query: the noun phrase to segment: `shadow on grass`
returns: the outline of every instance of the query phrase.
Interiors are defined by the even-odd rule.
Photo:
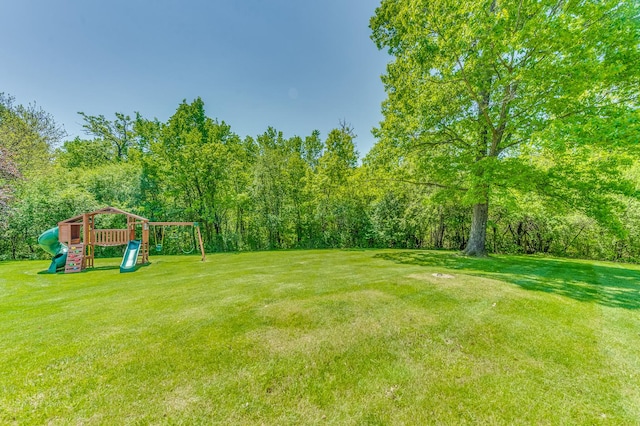
[[[93,272],[105,271],[114,270],[118,270],[120,267],[117,265],[109,265],[105,266],[101,266],[89,268],[86,268],[79,272],[75,272],[75,274],[83,274]],[[65,275],[65,270],[60,270],[54,273],[51,273],[46,270],[40,271],[36,273],[39,275]],[[134,271],[128,271],[130,272],[134,272],[140,269],[150,265],[149,263],[145,264],[136,264]]]
[[[604,306],[631,309],[640,309],[640,270],[636,270],[620,267],[561,259],[516,257],[505,256],[484,258],[472,258],[449,252],[406,252],[378,254],[374,257],[399,263],[443,268],[460,271],[468,275],[492,278],[508,282],[529,290],[557,294],[580,301],[597,303]]]
[[[121,268],[117,265],[110,265],[108,266],[100,266],[91,268],[87,268],[82,271],[83,273],[87,272],[102,271],[115,270]]]

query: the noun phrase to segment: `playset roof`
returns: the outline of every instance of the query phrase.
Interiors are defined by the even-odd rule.
[[[149,219],[140,216],[123,210],[109,206],[92,212],[87,213],[88,215],[107,214],[122,214],[127,216],[132,217],[143,222],[149,222]],[[60,224],[67,223],[78,223],[83,221],[84,214],[83,214],[59,222]]]

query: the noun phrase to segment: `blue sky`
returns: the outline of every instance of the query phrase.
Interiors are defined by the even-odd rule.
[[[199,96],[203,99],[209,116],[227,122],[236,134],[256,136],[272,126],[289,136],[306,136],[318,128],[324,137],[344,119],[356,129],[358,150],[364,155],[375,142],[370,130],[381,121],[380,104],[386,97],[380,78],[389,59],[386,53],[378,51],[369,37],[368,23],[380,0],[245,0],[227,1],[121,0],[109,1],[87,0],[0,0],[0,91],[15,96],[18,103],[37,103],[65,127],[70,137],[84,136],[78,111],[113,118],[116,111],[131,114],[136,110],[148,118],[169,119],[183,99],[190,101]]]

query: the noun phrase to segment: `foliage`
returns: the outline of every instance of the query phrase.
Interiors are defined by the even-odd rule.
[[[115,154],[110,143],[101,139],[93,140],[84,140],[77,137],[73,140],[64,142],[62,147],[56,153],[57,161],[64,167],[68,169],[77,168],[95,168],[114,161]]]
[[[122,113],[115,113],[116,119],[113,121],[108,120],[102,115],[94,116],[88,115],[83,112],[78,112],[84,120],[83,128],[87,134],[92,135],[110,144],[114,150],[118,161],[126,159],[128,154],[128,150],[134,139],[133,127],[134,122],[131,117]]]
[[[43,172],[50,164],[52,150],[59,142],[66,132],[56,124],[52,116],[34,104],[26,106],[16,104],[13,97],[0,93],[0,259],[10,251],[15,259],[17,254],[14,242],[21,242],[19,235],[16,231],[10,228],[12,224],[11,218],[14,214],[13,204],[19,201],[19,194],[16,194],[16,187],[23,184],[23,180],[41,176]]]
[[[37,238],[44,231],[56,225],[60,221],[87,211],[95,210],[99,205],[92,194],[77,185],[67,185],[67,177],[62,170],[55,168],[54,173],[46,176],[34,176],[30,180],[22,182],[16,189],[16,201],[12,203],[11,208],[6,218],[8,226],[0,240],[0,252],[5,259],[9,254],[11,258],[35,258],[45,255],[37,246]]]
[[[13,188],[10,183],[21,176],[19,171],[8,150],[3,147],[0,147],[0,215],[4,217],[8,208],[8,204],[11,198]],[[4,220],[0,225],[4,227]]]
[[[159,204],[164,204],[165,208],[149,209],[153,219],[166,219],[179,211],[183,219],[202,222],[206,239],[214,246],[224,246],[223,229],[232,206],[233,192],[229,184],[234,180],[230,172],[238,171],[237,161],[243,158],[242,153],[243,145],[239,137],[232,132],[227,124],[210,119],[205,114],[203,101],[199,98],[188,105],[185,100],[165,125],[158,125],[156,133],[146,137],[149,141],[149,154],[143,158],[145,180],[157,182],[148,188],[155,193],[147,193],[142,196]],[[165,195],[163,200],[154,200],[157,195],[154,190],[158,184],[162,185]],[[233,154],[240,154],[240,158],[233,160]],[[229,166],[236,163],[235,168]]]
[[[37,168],[20,168],[10,155],[3,155],[0,177],[4,186],[4,208],[0,230],[0,257],[5,258],[29,258],[46,256],[35,244],[38,235],[62,219],[109,204],[156,220],[200,221],[207,251],[223,251],[340,247],[371,247],[463,249],[468,245],[472,208],[465,202],[466,192],[451,186],[415,180],[422,163],[416,156],[400,156],[400,147],[381,142],[359,163],[354,130],[343,121],[324,137],[316,130],[307,136],[287,136],[271,126],[260,136],[241,138],[224,122],[207,117],[201,98],[190,103],[182,102],[168,121],[148,120],[138,113],[129,132],[127,155],[118,159],[114,145],[100,137],[90,140],[75,138],[54,150],[54,160],[47,160]],[[581,133],[578,126],[553,126],[536,136],[539,143],[522,145],[519,150],[538,171],[543,170],[538,181],[527,178],[517,187],[494,186],[487,228],[487,248],[494,253],[547,253],[565,256],[631,261],[640,261],[640,211],[636,197],[640,167],[632,152],[608,156],[605,146],[578,146],[569,141],[576,137],[585,138],[594,132]],[[564,149],[550,156],[545,135],[552,135]],[[98,256],[120,254],[119,249],[98,250]],[[525,184],[544,187],[544,191],[530,191]],[[629,120],[626,128],[633,130],[634,120]]]
[[[24,105],[16,104],[13,97],[0,93],[0,139],[3,158],[8,158],[21,174],[37,173],[50,162],[52,149],[57,146],[66,133],[55,121],[53,117],[35,104]]]
[[[456,188],[464,193],[463,201],[474,208],[467,254],[484,255],[489,200],[506,195],[504,188],[544,192],[551,188],[551,195],[587,199],[586,213],[599,219],[614,217],[611,192],[625,193],[625,189],[613,184],[619,176],[618,156],[628,155],[628,149],[637,150],[637,130],[620,131],[621,124],[637,123],[640,74],[640,37],[637,2],[601,1],[570,2],[546,1],[489,1],[457,3],[439,0],[384,0],[371,20],[372,38],[380,49],[386,49],[395,58],[383,79],[388,98],[383,105],[384,120],[376,132],[384,150],[401,159],[400,164],[415,181],[445,189]],[[604,174],[589,174],[595,168],[591,158],[594,148],[605,151],[611,159],[606,166],[609,184],[604,189],[599,178]],[[548,165],[529,159],[536,154],[549,161]]]

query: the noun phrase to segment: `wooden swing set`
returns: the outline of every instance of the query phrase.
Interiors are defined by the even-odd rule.
[[[139,242],[139,246],[135,254],[134,264],[138,263],[145,264],[149,263],[149,234],[150,226],[162,227],[162,233],[164,237],[164,227],[172,226],[183,227],[193,226],[192,241],[193,246],[189,253],[195,249],[195,242],[197,241],[201,254],[201,260],[205,261],[206,257],[199,225],[197,222],[151,222],[146,218],[112,207],[106,207],[96,211],[82,214],[58,223],[58,240],[69,248],[69,254],[66,261],[65,272],[78,272],[86,268],[94,268],[95,246],[114,246],[127,245],[133,241]],[[101,214],[121,214],[126,216],[126,229],[95,229],[95,216]],[[158,245],[156,240],[156,251],[161,251],[162,244]],[[137,233],[139,227],[142,229]],[[135,238],[139,235],[140,239]]]
[[[168,238],[175,240],[183,240],[178,242],[179,248],[184,254],[189,254],[193,252],[195,248],[195,241],[197,240],[199,246],[203,257],[202,260],[204,261],[205,257],[200,229],[197,222],[149,222],[149,225],[154,227],[153,234],[155,246],[155,251],[159,253],[163,251],[164,248],[165,232],[166,227],[183,227],[192,226],[196,236],[192,233],[184,233],[181,235],[172,235]],[[161,227],[160,236],[160,243],[158,243],[158,236],[157,227]],[[185,241],[188,245],[184,245]]]

